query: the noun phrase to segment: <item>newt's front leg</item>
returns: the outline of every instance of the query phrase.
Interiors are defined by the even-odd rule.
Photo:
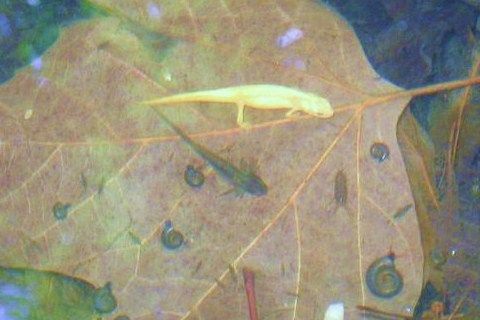
[[[250,124],[244,121],[244,113],[245,107],[244,103],[240,102],[238,103],[237,104],[238,108],[237,119],[237,123],[240,127],[245,128],[249,128],[250,126]]]

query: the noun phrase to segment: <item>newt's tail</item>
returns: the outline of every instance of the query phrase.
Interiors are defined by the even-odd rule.
[[[142,101],[142,104],[151,105],[178,103],[201,102],[215,102],[224,103],[233,102],[232,93],[227,89],[220,89],[204,91],[200,91],[178,94],[151,100]]]

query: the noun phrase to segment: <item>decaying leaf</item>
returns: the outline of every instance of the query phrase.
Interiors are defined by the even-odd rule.
[[[475,184],[476,153],[478,149],[478,105],[477,100],[478,90],[470,87],[434,96],[431,103],[440,111],[433,112],[428,134],[422,130],[409,113],[404,114],[398,125],[398,137],[406,163],[415,200],[422,237],[423,252],[425,253],[424,282],[428,281],[444,295],[449,296],[449,303],[456,306],[449,309],[451,313],[454,309],[474,317],[478,314],[477,296],[475,288],[478,287],[478,273],[475,268],[475,255],[472,250],[478,238],[478,229],[472,221],[477,203],[472,195],[472,188]],[[476,77],[480,66],[478,52],[471,55],[470,78]]]
[[[422,286],[423,255],[415,207],[399,221],[394,219],[395,212],[414,202],[396,136],[396,123],[411,96],[479,82],[475,79],[405,92],[380,78],[369,65],[355,35],[343,19],[329,8],[309,1],[94,1],[113,15],[80,23],[65,30],[56,45],[44,55],[41,73],[26,69],[0,89],[0,162],[1,264],[55,271],[86,279],[98,286],[110,280],[121,313],[137,319],[245,319],[248,314],[246,294],[234,271],[247,267],[255,273],[256,299],[261,319],[321,319],[329,304],[342,301],[347,319],[358,317],[357,305],[367,305],[390,312],[405,313],[415,304]],[[258,83],[268,83],[298,88],[328,98],[336,113],[330,120],[306,116],[284,119],[284,111],[246,110],[246,120],[253,124],[249,130],[237,127],[235,106],[199,103],[168,107],[162,111],[197,142],[214,152],[233,145],[226,158],[237,164],[243,159],[257,162],[257,174],[269,185],[268,195],[260,197],[221,196],[230,186],[214,174],[207,175],[201,189],[194,189],[184,182],[185,167],[202,161],[151,110],[137,105],[139,101],[182,92]],[[395,267],[403,279],[403,289],[391,299],[375,297],[366,286],[365,273],[374,260],[395,253]],[[159,240],[167,218],[185,237],[185,244],[177,251],[165,250]],[[337,172],[345,175],[347,191],[339,207],[334,192]],[[67,219],[56,221],[51,211],[56,202],[71,204]],[[159,36],[155,46],[145,46],[142,40],[147,34]],[[293,40],[284,41],[293,27],[301,31]]]

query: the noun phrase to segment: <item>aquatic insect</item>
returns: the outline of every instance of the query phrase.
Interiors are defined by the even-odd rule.
[[[336,174],[335,176],[334,191],[334,195],[337,205],[342,206],[344,206],[347,200],[348,193],[347,184],[347,178],[343,170],[339,170]]]
[[[371,293],[380,298],[391,298],[400,293],[403,288],[403,278],[396,269],[394,263],[395,255],[392,253],[374,261],[369,267],[366,274],[366,283]]]
[[[245,106],[260,109],[291,109],[287,112],[286,117],[291,117],[296,111],[301,111],[314,116],[322,118],[328,118],[333,116],[333,110],[328,100],[312,93],[305,92],[284,86],[264,84],[257,84],[223,88],[213,90],[201,91],[179,94],[142,102],[145,104],[152,105],[177,103],[200,102],[234,103],[238,106],[237,123],[242,127],[248,126],[244,121],[244,110]]]
[[[170,121],[167,117],[157,110],[154,109],[157,113],[192,149],[211,165],[214,170],[234,186],[238,194],[248,193],[255,196],[262,196],[266,194],[268,189],[266,184],[262,180],[262,179],[248,170],[241,170],[229,162],[221,158],[212,152],[201,146],[188,137],[183,131]]]
[[[65,204],[60,202],[56,202],[53,207],[53,211],[54,217],[58,220],[63,220],[67,217],[69,210],[71,207],[71,205],[69,204]]]
[[[173,228],[173,224],[171,220],[170,220],[165,221],[163,232],[162,230],[161,241],[165,248],[172,250],[174,250],[180,247],[184,242],[184,239],[183,234]]]
[[[191,165],[187,165],[184,175],[184,179],[188,185],[192,187],[196,187],[197,188],[203,185],[205,178],[202,172],[198,169]]]
[[[406,215],[406,214],[413,206],[413,204],[409,204],[397,210],[395,214],[393,215],[393,219],[397,220],[401,218]]]
[[[373,143],[370,149],[370,154],[373,159],[380,163],[388,159],[390,154],[389,147],[385,144],[380,142],[376,142],[374,143]]]
[[[111,285],[108,281],[102,288],[96,288],[84,280],[49,271],[42,271],[25,268],[12,268],[0,267],[0,302],[2,319],[40,319],[59,320],[92,319],[111,313],[117,306],[117,302],[111,291]]]

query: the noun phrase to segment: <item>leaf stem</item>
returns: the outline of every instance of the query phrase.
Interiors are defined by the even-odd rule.
[[[365,108],[383,103],[401,98],[421,96],[434,94],[439,92],[444,91],[452,90],[473,85],[480,84],[480,77],[474,77],[461,80],[450,81],[419,88],[407,90],[401,90],[383,95],[374,97],[368,99],[361,105]]]

